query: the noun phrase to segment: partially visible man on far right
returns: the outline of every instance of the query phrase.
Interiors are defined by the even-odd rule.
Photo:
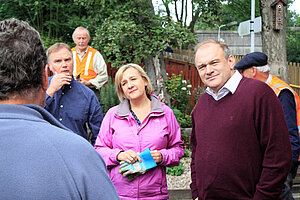
[[[46,53],[38,32],[25,22],[14,19],[0,21],[0,144],[1,148],[0,155],[0,199],[18,200],[23,199],[63,200],[76,199],[93,199],[98,200],[119,199],[115,189],[107,173],[105,164],[102,158],[85,139],[73,133],[65,127],[43,108],[45,101],[48,80],[46,67],[47,61]]]
[[[288,200],[293,199],[292,192],[293,179],[295,178],[297,174],[299,154],[300,150],[299,132],[300,120],[300,99],[296,92],[286,83],[277,77],[269,73],[270,72],[270,68],[268,64],[268,56],[261,52],[253,52],[246,55],[235,65],[235,69],[239,71],[243,75],[248,78],[251,78],[262,81],[269,85],[273,90],[278,97],[282,105],[285,115],[286,122],[288,127],[291,144],[293,153],[291,169],[286,181],[284,189],[281,196],[283,200]]]
[[[290,168],[292,154],[288,131],[282,107],[278,99],[270,87],[260,81],[243,77],[238,71],[234,71],[235,59],[229,52],[227,45],[210,39],[196,46],[195,59],[195,64],[202,82],[207,86],[206,92],[200,97],[192,114],[192,130],[191,141],[192,153],[191,172],[192,180],[191,187],[193,199],[204,200],[260,200],[264,199],[273,200],[279,200],[283,185]]]

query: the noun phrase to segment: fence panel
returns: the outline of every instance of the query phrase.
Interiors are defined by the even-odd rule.
[[[300,63],[288,63],[289,77],[290,86],[296,91],[299,96],[300,93],[300,79],[299,81],[300,77]]]

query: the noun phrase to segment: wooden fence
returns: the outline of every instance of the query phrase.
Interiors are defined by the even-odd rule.
[[[168,77],[169,77],[173,74],[179,75],[182,71],[183,75],[183,80],[188,80],[192,87],[191,86],[191,90],[192,96],[201,86],[202,88],[203,84],[201,81],[197,71],[194,64],[194,58],[191,50],[187,50],[176,53],[171,53],[165,52],[164,55],[164,59],[166,66],[166,72],[168,73]],[[289,76],[290,80],[289,81],[291,86],[297,93],[300,97],[300,63],[288,63]],[[109,76],[113,79],[117,70],[116,68],[111,68],[110,64],[108,62],[107,67]],[[237,62],[243,57],[241,56],[235,56]]]
[[[296,91],[299,96],[300,92],[300,63],[290,63],[292,62],[288,63],[289,78],[290,86]]]

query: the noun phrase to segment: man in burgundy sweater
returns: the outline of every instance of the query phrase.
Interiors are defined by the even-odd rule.
[[[192,120],[193,124],[191,137],[192,155],[191,171],[192,179],[191,187],[193,199],[204,200],[260,200],[264,199],[275,200],[280,199],[280,194],[291,164],[292,154],[288,131],[282,107],[280,102],[270,87],[260,81],[246,78],[234,70],[235,58],[230,54],[226,44],[210,40],[202,43],[196,47],[195,64],[202,81],[207,87],[206,93],[201,96],[192,114]]]

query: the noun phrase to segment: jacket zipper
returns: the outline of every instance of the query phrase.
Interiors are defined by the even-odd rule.
[[[140,125],[139,125],[137,133],[137,136],[139,134],[141,127]]]

